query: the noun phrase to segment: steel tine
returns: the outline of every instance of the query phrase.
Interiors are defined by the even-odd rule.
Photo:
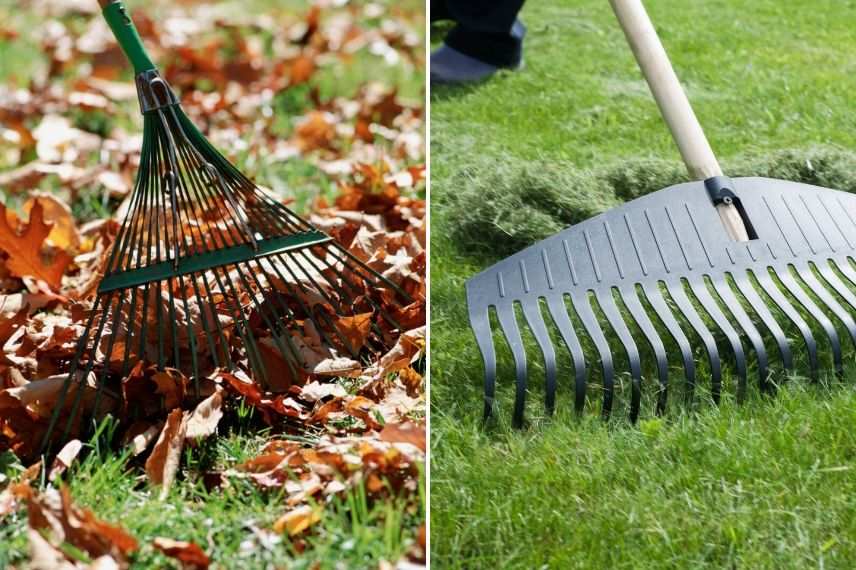
[[[585,356],[575,330],[568,314],[564,301],[564,297],[552,295],[546,298],[549,312],[572,358],[575,377],[575,408],[576,412],[582,412],[584,407],[587,387]]]
[[[518,427],[523,427],[527,381],[527,364],[525,351],[513,305],[506,304],[496,307],[498,321],[511,350],[515,362],[516,376],[516,390],[513,417],[513,426]]]
[[[64,381],[57,400],[41,445],[41,449],[45,452],[50,448],[50,437],[57,424],[62,409],[72,383],[77,381],[73,378],[78,370],[81,358],[88,348],[90,337],[91,328],[97,317],[97,312],[103,300],[102,296],[98,295],[92,308],[83,335],[77,340],[76,353],[67,376]],[[86,380],[85,376],[79,383],[78,390],[82,390]],[[104,316],[109,308],[109,303],[102,310],[102,321]]]
[[[737,275],[733,275],[736,284],[739,290],[773,336],[777,344],[784,366],[788,370],[793,370],[793,359],[788,340],[784,332],[770,311],[765,302],[760,296],[746,275],[741,274]]]
[[[810,328],[806,322],[781,291],[766,271],[760,271],[754,274],[760,286],[786,316],[798,329],[804,341],[808,354],[812,378],[817,379],[818,365],[817,345]]]
[[[848,311],[844,309],[816,277],[810,266],[806,264],[796,267],[797,272],[809,288],[830,310],[844,325],[850,335],[852,341],[856,347],[856,323]]]
[[[608,419],[611,413],[614,394],[614,384],[615,378],[614,363],[611,350],[600,326],[592,310],[587,294],[583,292],[583,294],[571,295],[572,304],[582,324],[595,346],[601,360],[603,375],[603,405],[602,414],[604,419]]]
[[[660,390],[658,397],[657,411],[660,415],[665,409],[668,387],[668,359],[665,347],[662,340],[638,298],[635,287],[631,285],[620,289],[622,300],[633,318],[645,336],[654,352],[657,367]]]
[[[711,295],[704,282],[689,279],[689,284],[694,295],[711,318],[727,338],[734,354],[738,375],[738,400],[745,396],[748,379],[748,370],[747,361],[740,337]]]
[[[833,359],[837,374],[843,374],[843,365],[841,345],[837,331],[830,320],[826,315],[814,302],[806,293],[802,286],[798,284],[786,266],[782,271],[776,273],[779,279],[786,288],[812,317],[819,323],[826,333],[830,341],[833,354]]]
[[[495,348],[493,341],[489,318],[489,309],[487,308],[477,311],[471,308],[469,312],[470,324],[472,329],[483,360],[485,372],[484,377],[484,420],[488,419],[492,413],[495,397],[497,362]]]
[[[711,281],[715,290],[722,300],[746,335],[756,354],[758,362],[758,370],[760,387],[765,390],[769,389],[768,374],[768,356],[761,335],[724,278],[712,278]]]
[[[688,398],[692,401],[694,395],[696,380],[695,364],[690,343],[665,301],[659,288],[656,284],[650,285],[646,283],[643,287],[643,291],[649,303],[666,328],[678,346],[681,354],[687,385]],[[660,413],[665,412],[665,397],[661,403],[658,402],[658,409]],[[717,362],[716,369],[718,374],[719,365],[717,353]],[[713,346],[716,349],[714,341]]]
[[[626,352],[631,373],[631,393],[630,418],[634,423],[638,417],[641,399],[641,360],[638,348],[617,307],[610,290],[603,293],[596,292],[596,297],[605,316],[618,337]]]
[[[555,400],[557,388],[557,366],[555,349],[551,340],[540,310],[539,302],[536,298],[535,303],[523,302],[522,307],[524,316],[538,344],[545,362],[545,406],[548,413],[553,414],[555,407]]]

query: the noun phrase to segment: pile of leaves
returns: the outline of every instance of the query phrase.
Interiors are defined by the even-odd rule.
[[[228,432],[241,409],[252,406],[259,427],[270,428],[271,438],[256,458],[203,474],[213,490],[244,478],[263,490],[285,490],[283,514],[269,530],[299,541],[323,516],[324,504],[360,485],[373,497],[397,496],[416,501],[425,448],[423,363],[425,350],[425,229],[423,108],[381,83],[361,81],[350,96],[324,96],[316,78],[365,49],[387,64],[420,70],[425,63],[420,39],[406,23],[380,5],[313,6],[299,17],[248,16],[239,21],[224,20],[214,8],[178,4],[154,19],[132,10],[133,19],[168,81],[180,95],[184,109],[211,141],[250,175],[271,170],[286,161],[299,161],[322,172],[320,185],[310,192],[310,221],[339,240],[349,252],[404,289],[413,300],[396,315],[400,325],[393,348],[342,368],[312,370],[281,390],[267,389],[239,371],[216,370],[203,379],[198,393],[180,370],[158,371],[142,360],[124,377],[118,400],[132,400],[149,412],[133,421],[119,421],[115,439],[142,469],[155,494],[164,497],[183,472],[183,451]],[[140,546],[130,533],[77,505],[61,479],[85,447],[79,439],[89,426],[77,425],[59,436],[61,450],[50,466],[43,467],[37,457],[54,408],[75,401],[74,389],[63,399],[68,371],[119,223],[130,202],[141,149],[135,90],[123,55],[96,9],[98,3],[51,0],[32,5],[46,23],[35,31],[47,64],[32,75],[0,86],[0,188],[9,207],[0,207],[0,451],[11,450],[31,468],[0,491],[0,520],[20,508],[28,509],[32,562],[35,567],[82,568],[63,543],[86,553],[93,568],[126,567]],[[196,544],[160,537],[152,544],[187,567],[207,567],[210,557]],[[424,532],[411,550],[413,561],[424,560]],[[293,199],[273,177],[273,191],[287,204]],[[370,312],[353,323],[357,332],[373,321]],[[83,383],[85,409],[97,391]],[[1,28],[0,37],[14,37],[23,32]],[[377,23],[366,27],[366,15]]]

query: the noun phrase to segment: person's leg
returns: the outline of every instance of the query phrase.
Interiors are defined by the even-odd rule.
[[[516,19],[524,0],[447,0],[446,7],[448,13],[457,25],[447,36],[444,43],[455,50],[479,61],[498,67],[514,68],[520,65],[522,58],[522,45],[525,27]]]
[[[447,7],[447,0],[430,0],[430,19],[432,23],[437,21],[446,20],[452,20],[454,19],[452,14]]]

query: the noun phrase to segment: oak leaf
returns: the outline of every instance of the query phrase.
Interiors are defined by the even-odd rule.
[[[41,251],[43,243],[52,230],[52,226],[45,223],[43,206],[37,201],[31,210],[29,222],[19,235],[9,224],[5,206],[0,205],[0,248],[8,254],[7,267],[12,274],[19,277],[32,277],[43,280],[56,290],[60,287],[62,277],[72,258],[66,251],[57,251],[49,262],[44,259]]]

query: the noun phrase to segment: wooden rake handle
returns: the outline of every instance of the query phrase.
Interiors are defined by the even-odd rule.
[[[697,181],[723,175],[722,170],[671,64],[664,48],[641,0],[609,0],[644,76],[677,145],[690,175]],[[739,212],[733,204],[721,204],[716,206],[728,234],[736,241],[748,241],[749,237]]]

